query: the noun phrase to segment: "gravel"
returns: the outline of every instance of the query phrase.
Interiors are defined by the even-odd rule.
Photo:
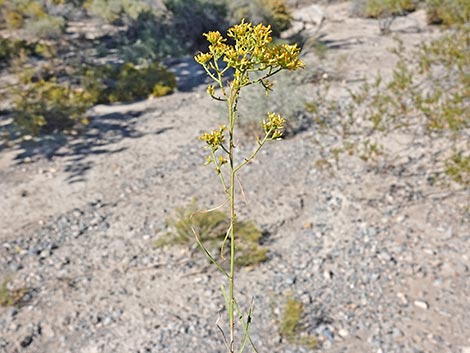
[[[9,289],[25,289],[25,295],[15,307],[0,307],[0,353],[122,353],[224,352],[223,340],[217,326],[218,320],[226,328],[224,306],[219,288],[224,279],[193,246],[156,248],[153,241],[166,230],[166,219],[175,215],[175,208],[187,205],[194,196],[207,208],[221,203],[217,179],[208,168],[202,166],[205,151],[195,148],[198,131],[217,123],[211,101],[196,91],[139,103],[131,107],[107,107],[102,109],[135,109],[141,112],[134,129],[143,133],[111,143],[116,153],[90,153],[86,160],[92,167],[79,183],[67,181],[71,160],[67,153],[49,160],[40,159],[25,166],[12,164],[0,172],[0,189],[5,189],[0,206],[11,207],[10,219],[0,220],[0,271],[10,278]],[[279,328],[287,298],[292,297],[303,304],[303,313],[299,325],[302,335],[317,338],[319,350],[326,352],[470,353],[470,226],[461,206],[468,202],[470,194],[457,188],[441,189],[426,182],[426,146],[417,136],[408,153],[416,163],[401,163],[385,160],[380,168],[374,168],[354,156],[341,159],[340,168],[324,173],[314,166],[320,154],[314,140],[315,132],[310,128],[282,142],[272,144],[240,175],[248,202],[239,213],[240,219],[255,219],[266,233],[263,244],[269,248],[267,261],[253,268],[242,269],[238,275],[236,289],[241,307],[247,309],[253,297],[255,303],[251,332],[260,352],[308,353],[308,348],[280,335]],[[237,152],[248,153],[255,146],[240,142]],[[47,181],[36,169],[55,170]]]

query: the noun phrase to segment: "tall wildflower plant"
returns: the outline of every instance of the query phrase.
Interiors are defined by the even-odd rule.
[[[260,24],[255,26],[242,20],[240,24],[236,25],[229,29],[225,39],[217,30],[204,34],[210,44],[208,52],[200,53],[194,59],[202,65],[208,75],[216,84],[208,86],[207,92],[214,100],[226,102],[227,114],[225,122],[213,131],[204,133],[200,138],[205,143],[209,152],[206,163],[213,166],[220,180],[230,208],[230,221],[220,254],[224,254],[225,245],[230,246],[230,269],[226,271],[203,244],[197,232],[193,230],[197,242],[209,259],[225,276],[228,282],[228,292],[224,285],[221,286],[228,314],[229,338],[225,333],[222,327],[218,326],[222,333],[227,351],[231,353],[244,351],[248,342],[256,353],[257,351],[249,335],[253,305],[252,303],[246,315],[243,314],[235,297],[235,275],[236,265],[235,261],[237,238],[235,198],[238,172],[253,160],[268,141],[278,140],[282,137],[285,121],[278,113],[270,112],[259,121],[264,133],[257,138],[257,145],[251,153],[242,159],[236,158],[235,129],[237,116],[237,107],[241,90],[250,85],[259,84],[268,94],[273,85],[268,79],[282,70],[296,70],[305,66],[299,58],[300,48],[296,45],[272,45],[271,27]],[[243,336],[237,343],[235,337],[235,313],[240,320]],[[234,74],[228,81],[224,79],[229,70]]]

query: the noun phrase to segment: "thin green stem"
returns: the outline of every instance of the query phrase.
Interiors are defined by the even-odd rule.
[[[214,150],[212,148],[211,153],[212,159],[214,163],[216,166],[216,171],[218,175],[222,185],[225,193],[227,193],[227,188],[224,176],[223,175],[221,170],[222,164],[217,161]]]
[[[262,140],[258,142],[258,146],[249,157],[244,160],[241,164],[236,167],[235,167],[234,171],[235,173],[237,172],[247,164],[251,162],[256,156],[263,146],[269,139],[269,137],[274,130],[275,129],[270,129],[266,134]]]
[[[234,320],[234,309],[235,301],[234,294],[235,260],[235,221],[236,217],[235,208],[235,181],[234,158],[234,137],[233,133],[234,129],[235,109],[235,93],[232,86],[230,90],[230,96],[228,101],[229,117],[229,154],[230,176],[230,222],[230,262],[229,285],[229,317],[230,339],[230,353],[234,353],[234,337],[235,333]]]

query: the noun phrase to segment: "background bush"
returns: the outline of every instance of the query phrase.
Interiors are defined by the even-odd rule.
[[[64,19],[59,16],[54,16],[48,13],[47,9],[44,3],[38,0],[4,0],[0,10],[0,17],[4,29],[13,30],[23,29],[30,36],[42,38],[53,38],[58,36],[62,33],[65,23]]]
[[[281,32],[289,28],[291,20],[291,17],[288,6],[284,0],[237,0],[229,2],[229,8],[231,13],[232,21],[238,22],[243,18],[256,24],[261,22],[267,25],[271,25],[274,36],[279,36]]]
[[[259,123],[260,117],[266,114],[267,111],[275,111],[287,119],[285,135],[292,135],[305,128],[310,124],[310,120],[305,116],[304,111],[305,104],[307,99],[303,93],[302,81],[309,75],[308,69],[291,73],[280,72],[273,81],[274,89],[267,97],[264,89],[256,85],[247,88],[241,96],[245,104],[239,108],[239,112],[240,118],[238,122],[244,131],[249,134],[261,135],[263,131],[262,127]]]
[[[73,88],[69,83],[59,83],[55,77],[36,77],[31,69],[22,74],[19,86],[11,86],[12,112],[12,117],[16,125],[25,133],[36,135],[42,132],[48,132],[68,130],[73,128],[78,124],[87,125],[86,112],[94,103],[94,99],[93,95],[79,88]]]
[[[174,74],[161,65],[157,63],[142,67],[139,67],[131,63],[127,63],[119,65],[107,65],[90,68],[86,70],[84,81],[84,87],[95,98],[96,102],[104,104],[118,102],[129,102],[154,96],[162,96],[173,92],[176,87],[176,80]]]
[[[451,26],[454,25],[461,25],[466,23],[470,23],[470,1],[466,0],[427,0],[426,5],[427,19],[429,24],[443,24]]]

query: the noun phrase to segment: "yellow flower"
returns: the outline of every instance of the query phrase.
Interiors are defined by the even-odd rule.
[[[200,64],[203,65],[207,63],[211,58],[212,60],[212,54],[210,53],[200,53],[194,57],[195,61]]]
[[[276,139],[281,137],[283,133],[284,127],[286,120],[276,113],[273,113],[269,112],[268,114],[268,118],[262,121],[262,125],[264,130],[266,134],[269,134],[271,139]]]
[[[222,144],[225,140],[224,131],[226,130],[226,126],[222,125],[220,125],[219,130],[215,130],[209,133],[203,133],[200,137],[201,140],[205,142],[215,151],[219,148],[218,147],[222,145]]]
[[[207,40],[213,45],[217,45],[221,44],[226,41],[226,39],[222,37],[222,36],[219,31],[211,31],[203,35],[207,38]]]

